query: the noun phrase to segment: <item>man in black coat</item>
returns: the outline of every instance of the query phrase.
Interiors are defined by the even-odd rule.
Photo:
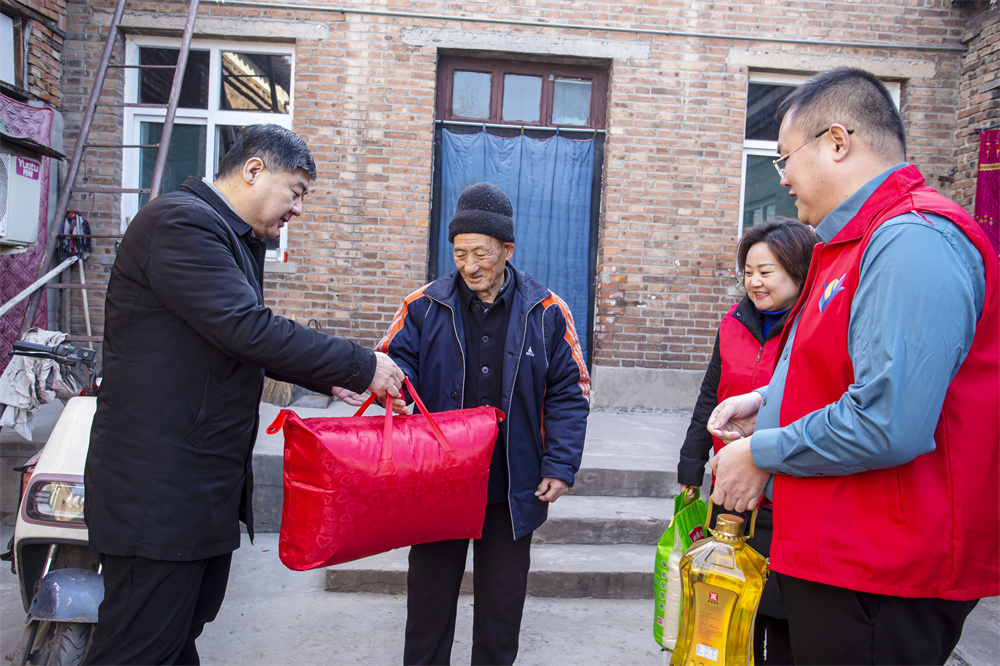
[[[240,546],[239,520],[244,521],[252,538],[252,452],[265,373],[311,387],[398,396],[403,374],[387,356],[279,317],[263,304],[264,238],[278,236],[281,226],[302,212],[302,201],[317,171],[306,144],[292,132],[274,125],[247,126],[223,160],[215,183],[188,177],[180,191],[158,197],[140,210],[122,240],[110,278],[106,303],[103,379],[93,426],[85,474],[87,494],[85,509],[91,548],[102,557],[105,593],[88,663],[199,663],[194,641],[220,608],[226,588],[232,551]]]

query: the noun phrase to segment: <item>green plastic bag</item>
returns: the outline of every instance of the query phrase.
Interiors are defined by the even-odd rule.
[[[708,508],[707,502],[700,499],[700,492],[696,489],[690,489],[674,498],[674,514],[668,527],[659,541],[657,548],[654,576],[655,586],[655,606],[654,639],[664,649],[673,650],[678,636],[681,599],[681,582],[679,572],[679,562],[684,552],[695,542],[703,538],[703,530]]]

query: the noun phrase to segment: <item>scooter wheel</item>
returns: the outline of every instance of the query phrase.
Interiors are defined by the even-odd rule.
[[[87,623],[45,622],[40,626],[29,651],[27,663],[32,664],[51,666],[76,666],[82,663],[87,650],[92,632],[95,625]]]

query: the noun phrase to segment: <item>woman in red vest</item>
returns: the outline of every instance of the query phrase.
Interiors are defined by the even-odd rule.
[[[787,218],[775,218],[749,228],[740,241],[737,259],[746,294],[725,316],[720,325],[710,363],[704,377],[678,463],[677,477],[682,489],[701,487],[710,450],[717,452],[726,444],[707,433],[707,421],[715,406],[727,397],[745,393],[769,383],[778,355],[780,335],[788,314],[797,300],[804,284],[816,238],[811,227]],[[755,664],[791,664],[791,655],[785,609],[777,585],[769,579],[760,602],[755,629]],[[758,510],[755,537],[748,543],[766,558],[770,550],[772,527],[770,506]]]

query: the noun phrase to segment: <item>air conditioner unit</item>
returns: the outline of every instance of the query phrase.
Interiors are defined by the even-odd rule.
[[[0,152],[0,245],[11,246],[24,246],[36,243],[38,237],[39,215],[41,196],[41,160],[36,156],[4,145]]]

